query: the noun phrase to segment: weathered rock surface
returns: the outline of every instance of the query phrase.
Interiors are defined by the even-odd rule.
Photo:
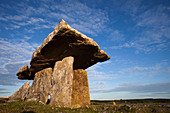
[[[60,60],[64,58],[69,56],[73,56],[74,58],[74,64],[73,68],[76,69],[85,69],[97,63],[98,62],[102,62],[107,60],[111,58],[102,50],[101,51],[97,43],[92,39],[82,34],[76,30],[72,28],[63,20],[61,20],[61,22],[54,28],[53,32],[48,35],[46,39],[45,38],[41,46],[37,48],[38,49],[34,51],[30,64],[31,64],[30,71],[31,72],[30,77],[24,77],[25,80],[25,78],[34,79],[34,73],[35,73],[45,68],[52,67],[54,67],[55,62]]]
[[[54,105],[58,107],[71,107],[72,92],[73,76],[73,66],[74,58],[72,57],[67,57],[65,58],[61,61],[56,62],[53,70],[52,85],[52,87],[50,91],[50,97],[51,95],[50,101],[50,105]]]
[[[24,100],[28,91],[30,87],[29,83],[30,85],[30,81],[27,82],[19,89],[11,96],[9,97],[9,101],[19,99]]]
[[[43,70],[36,73],[35,76],[33,83],[28,92],[26,99],[27,101],[32,100],[42,103],[46,104],[45,103],[47,102],[49,93],[51,86],[52,72],[52,68],[45,68],[47,69],[43,69]]]
[[[72,106],[73,108],[84,107],[88,107],[90,104],[90,100],[89,89],[88,80],[87,71],[86,71],[82,69],[77,69],[79,70],[74,70],[73,80],[73,84],[72,99]]]
[[[29,72],[29,66],[28,65],[24,65],[24,66],[20,68],[16,75],[18,76],[18,79],[28,79],[29,78],[29,74],[30,70]]]

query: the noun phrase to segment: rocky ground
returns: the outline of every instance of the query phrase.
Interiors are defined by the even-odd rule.
[[[8,102],[8,98],[0,98],[0,113],[170,113],[170,100],[168,99],[161,99],[153,100],[155,99],[136,100],[124,100],[106,101],[102,101],[92,100],[91,102],[91,106],[87,108],[79,108],[75,109],[67,108],[61,108],[55,107],[48,105],[41,104],[33,102],[28,102],[17,100],[19,101],[12,102]],[[115,106],[113,102],[117,103],[116,104]]]

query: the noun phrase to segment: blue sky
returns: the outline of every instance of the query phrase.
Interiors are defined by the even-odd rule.
[[[89,82],[91,99],[122,99],[145,98],[170,98],[170,18],[170,0],[23,0],[1,0],[0,3],[0,76],[0,97],[11,95],[27,81],[18,80],[15,73],[25,64],[29,65],[30,60],[33,52],[52,31],[62,18],[71,26],[89,37],[93,38],[99,45],[101,49],[105,50],[110,55],[111,59],[105,62],[97,64],[87,69]]]

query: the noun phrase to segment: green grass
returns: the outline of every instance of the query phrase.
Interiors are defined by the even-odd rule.
[[[21,101],[19,100],[15,102],[7,102],[7,100],[0,99],[0,113],[100,113],[104,112],[109,113],[137,113],[135,112],[142,113],[150,113],[154,112],[159,113],[170,113],[170,101],[166,99],[167,100],[162,100],[158,99],[156,100],[152,99],[146,100],[147,99],[141,100],[115,100],[114,103],[115,101],[117,105],[115,106],[113,105],[113,101],[106,101],[92,100],[91,102],[91,106],[88,108],[79,108],[75,109],[67,108],[60,108],[53,106],[40,104],[35,102],[31,102]]]

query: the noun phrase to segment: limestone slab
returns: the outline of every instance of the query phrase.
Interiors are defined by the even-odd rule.
[[[90,106],[90,100],[89,87],[88,80],[87,71],[86,71],[82,69],[77,69],[79,70],[74,70],[73,80],[73,84],[72,99],[72,106],[73,108],[86,107]]]
[[[26,99],[27,101],[32,100],[42,103],[46,104],[45,103],[47,102],[49,93],[51,86],[52,70],[52,68],[45,68],[47,69],[43,69],[43,70],[36,73],[35,76],[33,83],[28,92]]]
[[[50,97],[51,95],[50,101],[50,105],[53,105],[59,107],[71,107],[72,92],[73,78],[73,66],[74,58],[72,57],[67,57],[65,58],[61,61],[56,62],[53,70],[52,85],[52,87],[50,91]]]

